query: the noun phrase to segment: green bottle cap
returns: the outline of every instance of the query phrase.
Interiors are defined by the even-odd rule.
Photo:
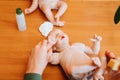
[[[18,15],[22,14],[22,9],[21,8],[17,8],[16,10],[16,14],[18,14]]]

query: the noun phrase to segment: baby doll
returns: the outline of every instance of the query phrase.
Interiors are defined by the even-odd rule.
[[[63,26],[64,25],[64,21],[61,21],[59,20],[62,15],[63,15],[67,8],[67,5],[65,1],[63,0],[33,0],[32,5],[31,4],[30,8],[25,9],[25,14],[29,14],[36,10],[38,7],[39,5],[40,10],[44,13],[48,20],[54,25],[59,26]],[[54,9],[58,10],[54,18],[54,15],[53,17],[52,11]]]
[[[95,35],[93,39],[90,39],[93,41],[93,45],[92,48],[89,47],[82,43],[75,43],[71,45],[69,43],[69,39],[66,33],[62,32],[61,30],[57,29],[58,30],[53,30],[48,36],[48,40],[51,45],[55,45],[53,47],[54,52],[52,53],[51,54],[49,61],[49,63],[56,65],[56,64],[60,64],[65,72],[69,78],[71,80],[71,79],[80,80],[90,80],[89,76],[93,75],[94,70],[97,70],[100,66],[101,68],[101,63],[98,57],[91,57],[87,55],[91,54],[94,55],[98,55],[100,48],[100,42],[102,39],[102,37]],[[99,80],[104,80],[104,79],[101,72],[99,75],[97,73],[93,76],[96,77],[96,80],[99,79],[97,80],[101,79]]]

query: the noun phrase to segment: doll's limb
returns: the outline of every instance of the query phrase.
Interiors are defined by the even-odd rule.
[[[53,25],[58,25],[59,26],[56,22],[54,18],[51,10],[48,6],[44,5],[39,8],[43,11],[43,12],[47,18],[52,24],[53,22]]]
[[[57,22],[58,22],[60,17],[64,14],[67,8],[67,4],[65,2],[61,1],[60,1],[58,3],[58,9],[59,7],[57,14],[55,16]]]
[[[67,8],[67,4],[65,2],[61,1],[59,1],[57,5],[59,9],[58,10],[57,14],[55,15],[56,21],[57,22],[62,22],[58,20],[61,18],[60,17],[64,14]]]
[[[97,57],[92,57],[92,60],[95,65],[99,67],[101,66],[101,62],[99,58]]]
[[[106,57],[102,55],[101,57],[100,55],[101,62],[101,66],[95,70],[94,77],[95,80],[104,80],[104,79],[103,75],[106,68],[106,63],[107,65],[106,61]]]
[[[38,0],[33,0],[32,5],[31,4],[30,8],[25,9],[25,14],[29,14],[36,10],[38,7]]]
[[[53,15],[51,10],[48,6],[44,5],[40,7],[43,12],[49,21],[53,23],[54,25],[56,23],[53,16]]]
[[[72,68],[72,74],[75,78],[76,77],[81,74],[85,74],[97,68],[94,66],[86,65],[84,66],[76,66]]]
[[[54,65],[59,64],[60,59],[59,54],[60,53],[52,53],[52,51],[49,59],[49,63],[54,64]]]
[[[92,66],[88,65],[84,66],[74,67],[72,69],[72,75],[75,77],[79,76],[78,77],[80,76],[78,75],[83,73],[84,74],[91,71],[95,70],[95,72],[94,76],[95,80],[104,80],[104,77],[102,76],[105,70],[106,66],[106,60],[105,62],[106,58],[107,57],[103,57],[101,58],[102,64],[103,65],[98,68],[95,66],[93,66],[91,65]]]
[[[102,39],[102,37],[100,36],[95,35],[93,39],[90,40],[93,41],[93,45],[92,48],[91,48],[87,46],[85,48],[85,53],[90,54],[98,54],[100,50],[100,42]]]

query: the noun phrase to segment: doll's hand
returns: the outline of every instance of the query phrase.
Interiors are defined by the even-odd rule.
[[[91,39],[90,40],[94,42],[99,41],[103,40],[102,39],[102,37],[95,34],[93,38]]]
[[[26,8],[28,9],[25,9],[25,14],[27,14],[31,13],[30,9]]]

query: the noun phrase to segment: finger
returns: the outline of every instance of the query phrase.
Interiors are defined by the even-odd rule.
[[[52,50],[52,48],[48,50],[47,56],[48,62],[50,57],[53,53]]]
[[[48,51],[48,56],[51,56],[53,54],[52,49],[51,47]]]
[[[47,48],[49,51],[50,47],[51,49],[53,45],[49,42],[47,44]]]
[[[47,40],[43,40],[42,45],[47,45]]]
[[[35,48],[40,48],[41,46],[41,42],[40,42],[33,48],[37,49]]]
[[[41,40],[37,45],[41,47]]]
[[[46,49],[47,49],[47,40],[43,40],[43,42],[41,44],[41,48]]]

